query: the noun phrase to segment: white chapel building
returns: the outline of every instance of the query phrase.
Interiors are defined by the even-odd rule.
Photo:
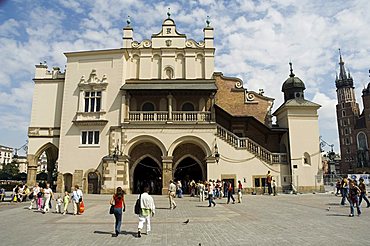
[[[35,82],[31,120],[28,132],[29,139],[28,158],[28,184],[33,185],[36,181],[38,159],[45,151],[47,158],[48,181],[54,183],[58,192],[69,190],[77,184],[87,193],[112,193],[119,185],[128,193],[139,193],[145,185],[150,185],[154,194],[166,194],[169,180],[228,180],[237,185],[237,180],[241,181],[246,192],[262,192],[266,175],[269,170],[276,181],[279,190],[289,189],[292,183],[302,192],[322,189],[322,165],[319,145],[318,110],[320,106],[304,98],[305,84],[291,72],[287,80],[282,85],[284,103],[272,114],[273,99],[246,89],[240,79],[229,77],[214,71],[214,56],[215,52],[213,30],[207,20],[203,40],[199,42],[189,38],[178,30],[174,21],[168,13],[168,18],[164,20],[160,32],[141,42],[134,41],[134,30],[129,22],[123,30],[123,47],[115,49],[71,52],[65,53],[67,60],[65,73],[56,67],[49,71],[46,64],[36,65]],[[272,116],[276,116],[276,124],[272,124]]]

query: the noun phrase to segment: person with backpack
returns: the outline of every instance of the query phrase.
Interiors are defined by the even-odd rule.
[[[150,190],[151,189],[148,186],[144,187],[144,192],[139,196],[140,202],[140,208],[141,208],[139,213],[138,234],[139,239],[141,236],[141,231],[144,227],[144,223],[146,223],[146,234],[149,235],[151,228],[150,218],[154,216],[155,212],[155,206],[153,198],[148,194]]]
[[[115,219],[115,234],[111,235],[116,238],[119,234],[121,230],[122,216],[122,214],[125,210],[126,204],[125,206],[124,194],[125,194],[122,188],[120,187],[119,186],[116,190],[116,192],[113,196],[110,202],[111,205],[114,206],[114,210],[113,212]]]

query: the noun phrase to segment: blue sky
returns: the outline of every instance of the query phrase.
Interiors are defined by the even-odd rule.
[[[206,15],[210,16],[211,26],[215,28],[216,70],[227,76],[235,76],[243,79],[245,89],[257,91],[262,88],[267,96],[275,98],[274,110],[283,102],[282,83],[289,77],[289,61],[293,62],[294,73],[306,84],[305,98],[323,105],[319,112],[320,133],[327,142],[335,144],[335,151],[339,148],[335,108],[336,102],[335,74],[338,70],[338,48],[341,48],[346,68],[351,72],[356,88],[356,97],[362,110],[361,90],[370,82],[368,75],[370,67],[370,13],[370,6],[366,0],[347,1],[343,0],[266,0],[262,1],[240,0],[189,0],[167,1],[113,0],[60,0],[48,1],[16,0],[10,1],[0,0],[0,100],[0,144],[18,148],[26,142],[32,105],[34,65],[47,60],[48,67],[59,66],[63,70],[66,60],[62,52],[84,50],[118,48],[122,47],[122,29],[125,25],[127,16],[130,15],[134,32],[134,39],[140,41],[159,31],[163,20],[169,7],[180,32],[199,42],[203,37],[202,29],[205,25]]]

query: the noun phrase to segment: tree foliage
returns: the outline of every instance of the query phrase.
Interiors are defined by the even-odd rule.
[[[10,180],[15,179],[19,172],[19,168],[15,161],[10,162],[12,163],[6,163],[8,164],[3,163],[2,165],[2,169],[0,171],[0,179],[3,180]]]

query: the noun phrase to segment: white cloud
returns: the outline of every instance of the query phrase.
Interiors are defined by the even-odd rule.
[[[196,40],[201,40],[203,36],[202,29],[205,25],[206,15],[210,16],[211,26],[215,28],[216,68],[227,76],[240,76],[249,90],[264,89],[265,95],[276,98],[274,108],[278,107],[282,100],[281,86],[289,74],[288,62],[292,59],[295,74],[304,81],[306,88],[305,97],[322,105],[320,112],[320,127],[325,138],[333,142],[337,135],[336,128],[326,122],[336,122],[335,111],[332,106],[336,104],[335,81],[335,73],[338,69],[338,56],[337,49],[341,47],[346,66],[350,70],[355,83],[357,100],[361,104],[361,92],[363,85],[369,82],[367,71],[369,70],[370,36],[368,29],[370,22],[369,8],[366,0],[348,1],[275,0],[267,1],[253,1],[241,0],[229,1],[199,0],[187,1],[183,0],[170,3],[166,1],[112,0],[79,1],[58,0],[58,4],[64,8],[48,8],[32,1],[18,2],[24,8],[31,9],[28,16],[11,16],[0,25],[0,52],[5,59],[0,59],[0,89],[3,98],[20,105],[31,102],[31,98],[27,97],[22,102],[14,101],[11,96],[21,96],[21,91],[30,92],[29,88],[18,81],[31,81],[34,71],[33,65],[46,59],[51,66],[58,65],[63,69],[65,62],[63,52],[121,47],[122,27],[126,25],[127,14],[131,16],[135,40],[141,41],[160,31],[162,21],[166,18],[167,7],[171,8],[171,17],[176,21],[179,31]],[[0,99],[0,106],[10,106],[7,101]],[[28,115],[20,110],[18,114]]]
[[[14,19],[10,19],[4,22],[4,23],[0,25],[0,36],[5,37],[14,36],[18,36],[20,35],[18,29],[20,25],[19,22]]]

